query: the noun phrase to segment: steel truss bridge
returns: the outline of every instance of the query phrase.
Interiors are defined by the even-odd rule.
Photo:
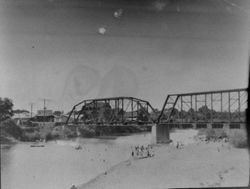
[[[247,89],[233,89],[229,90],[224,90],[214,91],[200,92],[190,93],[176,94],[172,94],[168,95],[165,101],[160,114],[157,120],[157,124],[171,123],[176,126],[177,125],[184,125],[192,127],[191,123],[192,124],[196,124],[198,128],[206,127],[208,123],[213,125],[214,128],[218,128],[223,127],[222,125],[226,123],[233,127],[246,122],[247,95]]]
[[[247,93],[247,89],[232,89],[226,90],[201,92],[174,94],[168,95],[163,105],[162,110],[157,112],[150,104],[149,102],[141,99],[130,97],[121,97],[107,98],[83,100],[74,106],[71,111],[66,122],[66,124],[70,123],[79,124],[103,126],[123,126],[127,125],[129,126],[133,125],[142,126],[142,125],[151,126],[155,124],[159,125],[166,124],[178,127],[180,125],[188,127],[193,127],[194,123],[199,128],[207,127],[207,124],[211,124],[216,128],[221,128],[224,123],[229,124],[233,127],[242,124],[246,123]]]
[[[131,97],[116,97],[112,98],[108,98],[94,99],[84,100],[74,106],[71,111],[66,122],[67,125],[69,123],[90,125],[105,126],[118,126],[129,125],[127,126],[136,125],[152,125],[155,121],[152,116],[154,111],[154,109],[148,101],[143,100]]]

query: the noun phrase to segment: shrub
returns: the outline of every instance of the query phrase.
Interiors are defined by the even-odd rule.
[[[73,130],[67,127],[65,127],[63,132],[65,136],[69,138],[76,137],[76,132]]]
[[[22,141],[36,141],[41,139],[41,137],[39,133],[37,132],[33,132],[35,133],[25,133],[24,137],[23,137]]]
[[[26,127],[25,132],[31,133],[35,132],[35,129],[33,128],[27,128]]]
[[[209,128],[207,129],[203,129],[199,130],[198,136],[199,135],[205,135],[207,139],[218,139],[227,138],[228,136],[228,135],[225,129],[217,129]]]
[[[54,139],[53,138],[53,137],[51,133],[47,133],[45,136],[45,139],[46,141]]]
[[[1,133],[5,133],[10,136],[14,137],[16,139],[20,139],[22,137],[23,133],[22,129],[18,126],[16,124],[13,120],[9,119],[7,120],[6,120],[0,123]]]
[[[88,126],[84,127],[79,127],[79,131],[82,137],[93,137],[97,135],[98,137],[98,134],[96,128],[86,127]]]
[[[227,138],[228,136],[228,135],[223,129],[220,135],[221,138]]]
[[[216,137],[216,134],[214,129],[206,129],[205,134],[207,138],[207,139],[211,139]]]
[[[230,134],[229,141],[234,147],[239,148],[244,148],[248,147],[248,143],[247,136],[246,132],[243,130],[236,130],[238,131],[234,131],[231,135]]]

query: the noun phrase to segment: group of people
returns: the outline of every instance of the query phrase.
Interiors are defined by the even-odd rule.
[[[140,145],[142,146],[137,145],[137,146],[130,147],[132,148],[131,156],[133,157],[142,158],[150,157],[154,156],[154,153],[152,145],[146,145],[148,146]]]
[[[184,144],[180,141],[179,140],[176,144],[176,148],[179,149],[180,149],[184,148]]]

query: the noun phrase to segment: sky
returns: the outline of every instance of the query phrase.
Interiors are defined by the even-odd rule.
[[[48,109],[69,111],[73,105],[82,100],[87,99],[120,96],[130,96],[147,100],[156,108],[161,108],[167,94],[238,88],[247,88],[248,73],[249,39],[250,34],[249,19],[249,5],[246,0],[209,0],[205,1],[197,0],[134,0],[41,0],[0,0],[0,97],[7,97],[13,100],[14,109],[30,109],[30,103],[34,103],[34,110],[44,108],[42,99],[46,99],[46,105]],[[114,16],[115,11],[119,11],[119,16]]]

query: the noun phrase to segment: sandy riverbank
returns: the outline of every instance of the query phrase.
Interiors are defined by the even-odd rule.
[[[131,159],[115,166],[106,172],[98,176],[87,183],[77,187],[79,189],[104,188],[110,189],[125,188],[144,188],[142,189],[151,188],[186,187],[207,187],[230,186],[244,186],[248,185],[249,173],[249,157],[247,149],[234,148],[229,143],[219,142],[209,142],[209,143],[193,140],[191,135],[195,135],[195,131],[189,131],[189,135],[185,132],[179,132],[172,136],[174,142],[169,145],[158,145],[154,147],[155,156],[151,158],[137,160]],[[183,149],[177,149],[174,144],[181,138],[182,139],[184,144],[185,144]]]

